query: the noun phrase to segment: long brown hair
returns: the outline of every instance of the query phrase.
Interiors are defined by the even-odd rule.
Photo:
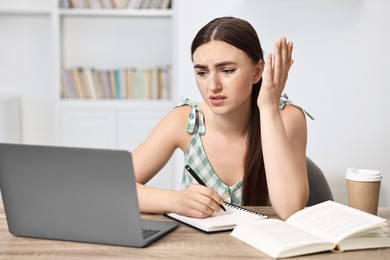
[[[262,82],[262,78],[252,87],[251,106],[251,112],[248,132],[247,147],[245,158],[243,182],[242,201],[242,205],[266,205],[269,198],[264,165],[261,140],[260,118],[259,109],[257,105],[257,100]],[[220,17],[211,21],[203,27],[196,35],[192,43],[191,50],[191,58],[196,49],[200,46],[214,40],[223,41],[234,46],[239,49],[245,52],[252,60],[256,64],[263,59],[263,51],[257,34],[252,25],[243,19],[232,17]]]

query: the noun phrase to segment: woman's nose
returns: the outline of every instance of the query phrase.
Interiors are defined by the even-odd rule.
[[[210,75],[209,89],[213,92],[219,92],[222,88],[221,82],[219,80],[218,76],[212,73]]]

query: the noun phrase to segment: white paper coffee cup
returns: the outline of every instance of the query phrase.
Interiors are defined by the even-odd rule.
[[[366,212],[376,215],[378,208],[380,188],[382,177],[381,171],[366,169],[359,169],[351,168],[346,171],[345,177],[347,186],[348,202],[349,206],[353,207]]]

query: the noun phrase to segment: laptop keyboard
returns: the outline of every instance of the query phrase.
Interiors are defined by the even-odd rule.
[[[154,234],[158,232],[160,230],[147,229],[143,229],[143,235],[144,239],[145,239]]]

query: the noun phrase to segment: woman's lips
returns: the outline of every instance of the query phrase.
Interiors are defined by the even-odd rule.
[[[210,96],[210,100],[211,104],[216,105],[220,105],[225,101],[226,97],[224,96]]]

